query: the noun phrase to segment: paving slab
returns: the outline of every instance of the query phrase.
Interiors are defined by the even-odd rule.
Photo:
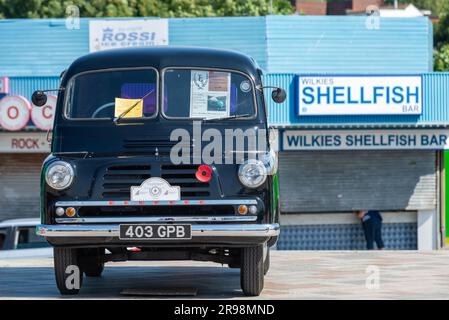
[[[404,251],[272,251],[270,271],[265,278],[265,288],[259,299],[449,299],[449,251],[432,251],[426,252]],[[41,258],[39,259],[8,259],[0,260],[0,299],[165,299],[174,297],[160,296],[125,296],[120,294],[124,289],[149,290],[179,290],[183,288],[197,289],[197,296],[180,296],[179,299],[246,299],[240,289],[239,270],[213,263],[188,261],[158,262],[124,262],[107,264],[102,278],[85,278],[80,294],[74,297],[64,297],[60,296],[55,285],[52,259]]]

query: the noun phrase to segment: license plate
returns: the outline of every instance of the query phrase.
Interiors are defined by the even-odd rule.
[[[121,224],[119,238],[123,240],[166,240],[187,239],[191,239],[191,225],[185,224]]]

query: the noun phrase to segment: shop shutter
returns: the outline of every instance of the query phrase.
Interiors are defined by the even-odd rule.
[[[22,218],[35,218],[39,217],[40,213],[39,205],[40,201],[40,177],[41,165],[47,154],[0,154],[0,220]]]
[[[362,209],[391,210],[414,210],[433,209],[436,205],[436,151],[350,151],[328,152],[281,152],[279,156],[279,168],[281,211],[286,212],[338,212]]]
[[[278,250],[366,250],[366,241],[360,223],[355,224],[328,224],[283,226],[280,235],[277,245]],[[382,236],[385,246],[389,250],[417,250],[417,223],[384,223],[382,229]]]

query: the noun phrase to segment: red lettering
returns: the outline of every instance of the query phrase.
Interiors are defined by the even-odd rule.
[[[18,138],[15,138],[11,139],[11,148],[14,149],[39,149],[39,139],[37,138],[31,139],[33,138],[24,138],[16,139]]]
[[[7,115],[10,119],[14,120],[14,119],[18,118],[19,114],[19,109],[15,106],[10,106],[7,110]],[[14,110],[15,114],[13,117],[11,110]]]
[[[31,146],[32,147],[28,147],[32,149],[37,149],[39,148],[38,139],[27,139],[30,140]]]
[[[49,119],[51,119],[53,115],[51,111],[52,111],[52,107],[47,105],[42,109],[42,114],[44,118]],[[46,112],[48,110],[51,112]]]
[[[11,141],[11,148],[13,149],[18,148],[18,139],[13,138]]]

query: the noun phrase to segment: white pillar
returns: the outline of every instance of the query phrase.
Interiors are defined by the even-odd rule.
[[[437,214],[436,210],[421,210],[423,211],[418,211],[417,218],[418,232],[417,230],[418,236],[417,234],[418,242],[418,250],[432,250],[437,249],[437,239],[438,235],[437,228]]]

